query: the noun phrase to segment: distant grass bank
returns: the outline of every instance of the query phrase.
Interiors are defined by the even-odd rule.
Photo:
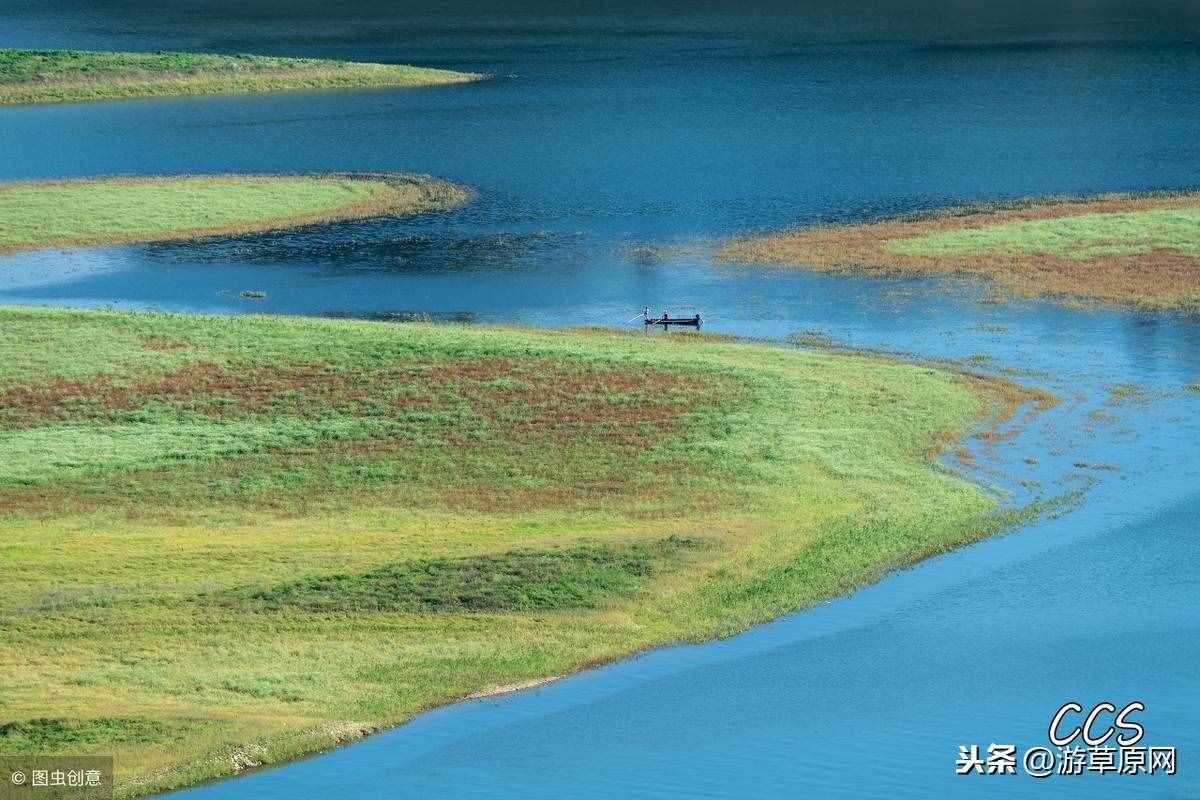
[[[1157,308],[1200,309],[1200,194],[1145,195],[1113,195],[1084,200],[1051,200],[955,209],[934,215],[854,225],[818,227],[728,241],[718,250],[718,259],[727,262],[776,263],[831,271],[854,270],[936,275],[969,274],[990,278],[1002,289],[1024,296],[1046,295]]]
[[[486,77],[479,74],[401,65],[346,62],[321,59],[164,52],[148,53],[59,50],[46,51],[0,48],[0,104],[33,104],[159,96],[271,92],[275,91],[379,87],[414,87],[469,82]]]
[[[279,761],[364,735],[443,702],[601,663],[652,645],[729,634],[876,579],[884,571],[993,533],[1004,522],[988,494],[937,465],[936,454],[987,415],[1006,415],[1033,395],[1013,386],[871,357],[777,348],[699,337],[291,319],[0,309],[0,698],[0,753],[115,753],[121,796],[139,795]]]
[[[450,209],[469,198],[468,190],[430,177],[386,174],[335,175],[240,175],[109,178],[0,184],[0,252],[31,248],[99,245],[181,239],[210,235],[246,233],[328,221],[386,215],[405,215]]]

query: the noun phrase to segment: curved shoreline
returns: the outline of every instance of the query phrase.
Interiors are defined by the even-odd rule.
[[[719,245],[714,258],[722,264],[766,264],[834,273],[857,273],[883,275],[983,277],[994,284],[995,296],[1044,297],[1078,303],[1084,301],[1157,309],[1200,310],[1196,277],[1200,272],[1200,192],[1158,192],[1139,194],[1107,194],[1098,196],[1033,198],[992,204],[975,204],[863,223],[804,227],[778,233],[730,238]]]
[[[104,425],[72,428],[71,452],[102,452],[87,465],[109,469],[88,482],[88,502],[111,491],[105,511],[74,503],[72,476],[45,472],[72,469],[23,450],[26,479],[47,475],[60,499],[41,512],[36,488],[9,491],[14,510],[92,526],[117,513],[104,605],[92,609],[95,628],[75,629],[76,662],[58,668],[37,635],[24,646],[26,662],[47,667],[38,684],[87,694],[65,723],[147,714],[167,731],[195,715],[174,696],[172,713],[153,714],[159,691],[199,664],[210,677],[194,696],[214,725],[209,733],[172,737],[164,747],[118,753],[145,765],[123,778],[121,797],[166,790],[308,755],[411,720],[421,712],[548,675],[580,671],[675,642],[721,638],[875,581],[884,573],[1001,531],[1016,520],[980,487],[934,461],[955,437],[1011,416],[1012,389],[909,363],[690,337],[646,337],[608,332],[386,325],[367,322],[91,312],[14,310],[7,312],[11,336],[52,360],[79,337],[109,341],[122,350],[70,361],[72,380],[47,383],[44,367],[10,379],[7,408],[18,439],[91,412],[71,400],[82,393],[119,412],[112,435],[129,429],[126,413],[168,415],[143,422],[134,459],[118,463],[100,449],[73,445],[80,435],[112,439]],[[436,387],[432,398],[537,392],[537,386],[493,380],[478,358],[591,359],[645,376],[648,364],[711,373],[707,381],[742,379],[752,396],[719,414],[737,414],[720,446],[697,434],[697,453],[751,463],[720,481],[738,494],[707,509],[693,500],[677,508],[669,470],[650,517],[617,489],[605,490],[599,510],[578,513],[551,496],[488,512],[390,500],[391,483],[353,488],[354,512],[333,509],[279,521],[272,512],[213,502],[193,481],[179,442],[156,434],[181,407],[189,426],[240,424],[241,450],[256,443],[243,438],[274,420],[254,418],[252,431],[238,415],[261,414],[257,391],[270,379],[298,399],[313,383],[314,401],[358,402],[353,376],[383,381],[378,360],[429,351],[452,359],[444,368],[416,372],[438,382],[462,375],[468,383]],[[712,542],[675,567],[662,566],[640,592],[581,609],[416,612],[365,607],[262,607],[253,597],[303,598],[341,584],[332,571],[371,583],[383,557],[425,564],[432,557],[504,559],[505,547],[567,546],[586,535],[616,541],[660,534],[664,513],[682,533]],[[119,666],[93,677],[114,690],[110,697],[69,683],[103,646],[169,652],[171,657],[146,665],[163,683],[151,685]],[[48,546],[61,553],[59,581],[88,599],[96,558],[52,534],[57,525],[30,527],[17,516],[9,522],[33,536],[31,559]],[[200,514],[190,526],[119,509],[170,491],[176,512]],[[200,547],[206,558],[241,553],[239,569],[198,577],[178,570]],[[386,703],[374,689],[343,678],[350,664],[375,666],[388,674]],[[283,648],[301,665],[319,647],[321,665],[278,675],[275,662],[258,657]],[[24,618],[50,632],[75,608],[71,598]],[[324,460],[322,448],[306,456],[283,449],[288,477]],[[41,588],[10,581],[8,600],[24,609]],[[217,423],[195,417],[213,391],[225,400]],[[8,710],[19,721],[46,704],[30,694]],[[698,492],[708,485],[702,459],[680,491]],[[119,554],[128,546],[140,553],[136,573],[128,573]],[[206,479],[241,473],[203,459]],[[161,441],[181,471],[162,473]],[[335,559],[297,546],[298,537],[310,546],[336,547]],[[858,423],[831,434],[830,419],[844,416]],[[422,514],[438,522],[436,541],[426,538]],[[543,525],[541,538],[529,539],[522,519]],[[445,651],[488,654],[445,663]],[[264,559],[238,548],[246,535]],[[253,475],[274,475],[257,455]],[[80,574],[72,553],[86,557],[88,571]],[[909,492],[904,503],[892,502],[897,486]],[[204,524],[212,511],[232,522]],[[258,716],[239,722],[248,701]],[[121,464],[143,471],[121,479]],[[486,539],[459,541],[458,530]],[[333,580],[295,583],[297,575]],[[197,649],[197,640],[224,645]]]
[[[349,202],[288,214],[271,213],[269,207],[261,217],[249,216],[219,224],[193,224],[186,222],[175,228],[149,231],[113,231],[51,236],[43,239],[6,242],[0,238],[0,255],[18,251],[52,248],[70,248],[178,241],[215,236],[229,236],[280,230],[347,220],[391,216],[405,216],[453,210],[473,198],[473,190],[427,175],[399,173],[323,173],[319,174],[233,174],[165,176],[113,176],[79,179],[15,182],[0,184],[0,237],[4,221],[4,193],[46,189],[73,189],[106,188],[111,186],[185,188],[190,182],[206,187],[228,182],[234,187],[250,182],[359,182],[369,185],[370,195],[352,198]],[[175,200],[179,202],[191,200],[186,191],[181,191]],[[77,211],[82,214],[92,210],[81,206]],[[124,214],[137,213],[135,209],[122,209]]]
[[[824,603],[846,599],[855,592],[870,589],[893,575],[992,538],[1012,533],[1047,516],[1064,513],[1080,502],[1079,492],[1052,497],[1023,506],[995,511],[987,527],[953,547],[932,550],[914,558],[881,566],[870,578],[813,602],[700,638],[682,637],[653,642],[606,658],[590,661],[552,674],[491,685],[423,707],[397,720],[376,724],[353,722],[302,731],[287,738],[276,738],[238,748],[206,761],[222,765],[222,771],[188,783],[163,782],[167,772],[141,782],[128,797],[188,795],[191,791],[236,780],[260,772],[277,770],[322,756],[372,738],[398,732],[426,715],[479,701],[485,701],[545,687],[585,673],[617,667],[647,655],[680,647],[700,646],[745,634],[821,607]],[[1028,405],[1031,411],[1019,427],[1029,425],[1046,407],[1041,404],[1049,394],[1034,388],[1024,404],[1015,407],[1007,397],[973,430],[966,432],[957,440],[949,441],[942,455],[951,456],[948,447],[974,435],[989,434],[993,428],[1011,420],[1015,410]],[[951,369],[948,363],[900,359],[883,351],[830,348],[829,352],[915,364],[936,363],[941,369]],[[966,383],[974,383],[978,391],[990,380],[1017,386],[1008,380],[957,369],[954,374]],[[969,474],[971,466],[955,456],[955,474],[978,486],[978,481]]]

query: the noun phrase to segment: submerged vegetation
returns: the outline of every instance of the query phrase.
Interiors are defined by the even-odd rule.
[[[724,635],[868,582],[880,573],[988,534],[1004,523],[988,493],[939,467],[934,457],[977,421],[1038,397],[1008,385],[868,356],[782,349],[691,335],[654,336],[346,321],[0,309],[0,752],[116,754],[120,795],[142,794],[309,752],[400,721],[439,703],[576,669],[669,641]]]
[[[1143,196],[1112,195],[1094,199],[1036,201],[952,210],[935,215],[854,225],[818,227],[764,237],[739,239],[724,243],[717,256],[724,261],[776,263],[832,271],[859,270],[936,275],[959,273],[987,277],[1003,289],[1025,296],[1046,295],[1133,304],[1154,308],[1200,308],[1200,195],[1191,194]]]
[[[380,87],[410,87],[468,82],[485,77],[477,74],[401,65],[346,62],[322,59],[164,52],[148,53],[59,50],[46,51],[0,48],[0,104],[30,104],[156,96],[263,92],[288,90]]]
[[[405,215],[451,209],[469,197],[466,189],[426,176],[382,174],[331,174],[327,175],[239,175],[109,178],[0,184],[0,252],[38,247],[98,245],[193,238],[208,235],[246,233],[336,220],[387,215]]]

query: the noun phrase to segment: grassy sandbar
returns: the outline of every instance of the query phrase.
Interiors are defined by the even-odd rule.
[[[1001,524],[991,496],[936,464],[935,455],[983,417],[1024,402],[1011,387],[875,357],[784,349],[688,335],[658,336],[343,321],[0,309],[0,753],[114,752],[122,795],[142,794],[293,757],[394,724],[439,703],[560,674],[666,642],[728,634],[875,579],[884,571],[989,534]]]
[[[25,50],[0,47],[0,104],[30,104],[162,96],[377,87],[414,87],[469,82],[486,77],[478,74],[401,65],[347,62],[322,59],[167,52],[144,53],[65,50]]]
[[[829,271],[859,270],[886,273],[928,275],[969,274],[992,279],[1000,288],[1021,296],[1047,295],[1158,308],[1200,309],[1200,194],[1145,195],[1113,195],[1083,200],[1049,200],[956,209],[934,215],[854,225],[816,227],[767,236],[730,240],[719,249],[718,258],[727,262],[773,263]]]
[[[234,175],[108,178],[0,184],[0,252],[32,248],[99,245],[181,239],[220,234],[238,234],[346,219],[388,215],[405,215],[450,209],[470,197],[465,189],[430,177],[380,174],[334,175]]]

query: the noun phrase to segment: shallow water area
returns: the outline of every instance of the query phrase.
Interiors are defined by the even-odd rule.
[[[1069,307],[1041,300],[995,304],[984,287],[712,265],[711,246],[723,236],[816,221],[846,221],[975,201],[1032,195],[1193,188],[1200,179],[1200,21],[1181,3],[1038,4],[969,12],[952,3],[865,4],[850,14],[836,4],[605,4],[567,10],[530,0],[505,13],[454,5],[252,3],[158,4],[126,0],[85,11],[65,2],[6,2],[0,14],[12,46],[216,50],[396,61],[495,73],[491,82],[442,88],[171,99],[0,109],[0,179],[195,172],[417,171],[476,187],[480,198],[458,211],[407,219],[367,220],[243,237],[100,249],[23,252],[0,257],[0,302],[397,318],[426,314],[459,321],[623,325],[649,307],[705,316],[705,329],[782,342],[807,334],[1011,377],[1055,391],[1062,403],[995,445],[969,438],[974,474],[1014,505],[1085,489],[1076,508],[896,574],[865,590],[720,642],[666,649],[520,693],[459,704],[339,751],[190,791],[184,797],[720,797],[1188,797],[1200,794],[1200,582],[1200,391],[1200,320],[1183,315]],[[1053,710],[1071,700],[1145,701],[1146,743],[1178,747],[1177,776],[954,776],[959,744],[1042,745]]]

